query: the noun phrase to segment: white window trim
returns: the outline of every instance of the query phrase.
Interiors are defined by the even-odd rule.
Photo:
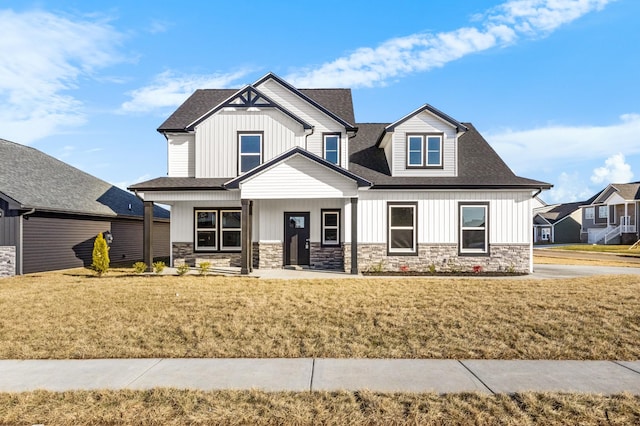
[[[230,231],[240,231],[241,235],[241,227],[236,228],[226,227],[223,226],[223,213],[241,213],[241,209],[225,209],[219,211],[220,221],[220,239],[219,243],[220,247],[220,251],[237,251],[241,250],[241,246],[224,246],[224,240],[223,235],[225,231],[229,232]]]
[[[322,214],[321,227],[321,244],[325,246],[336,246],[340,245],[340,210],[324,210],[320,213]],[[336,241],[329,241],[325,240],[325,229],[336,229],[337,239]],[[337,215],[336,226],[331,225],[331,226],[325,224],[325,217],[329,215]]]
[[[406,168],[439,168],[443,167],[443,157],[444,135],[439,133],[435,134],[429,133],[419,134],[407,133],[405,137],[406,159]],[[416,138],[420,139],[420,163],[411,163],[410,158],[411,153],[418,152],[415,150],[410,150],[410,141],[412,138]],[[433,150],[429,150],[429,138],[437,138],[439,142],[438,149],[439,154],[438,159],[438,163],[429,163],[429,152],[437,152]]]
[[[595,214],[594,207],[589,207],[585,208],[585,219],[588,219],[593,220],[595,216]]]
[[[219,211],[216,209],[206,209],[194,209],[194,250],[201,251],[218,251],[218,245],[219,235],[218,231]],[[198,228],[198,213],[215,213],[215,222],[213,228]],[[214,246],[208,246],[200,247],[198,244],[198,232],[215,232]]]
[[[387,206],[388,223],[387,236],[387,249],[389,254],[417,254],[417,205],[410,203],[405,204],[401,203],[389,203]],[[413,209],[413,221],[412,226],[391,226],[391,212],[393,208],[408,208],[406,207]],[[413,234],[413,246],[410,248],[391,248],[391,236],[392,230],[412,230]]]
[[[323,158],[328,161],[327,158],[327,138],[332,137],[338,138],[337,139],[336,153],[337,155],[337,163],[331,163],[340,166],[341,162],[341,135],[339,134],[333,134],[329,133],[323,135]],[[328,152],[333,152],[333,150],[332,150]]]
[[[551,229],[549,228],[542,228],[541,231],[541,240],[544,240],[549,241],[550,239],[551,233]]]
[[[461,254],[487,254],[488,252],[489,239],[488,226],[488,204],[460,203],[459,206],[459,249]],[[480,207],[484,209],[485,227],[463,227],[463,209],[466,207],[471,207],[476,208]],[[463,231],[467,231],[470,230],[481,230],[485,232],[484,247],[483,249],[469,248],[463,248]]]
[[[259,156],[259,161],[258,165],[262,164],[263,160],[263,132],[257,132],[243,131],[238,133],[238,142],[237,140],[238,148],[238,176],[248,172],[250,170],[242,171],[242,158],[249,156]],[[258,136],[260,139],[260,146],[259,153],[242,153],[242,138],[245,136]]]

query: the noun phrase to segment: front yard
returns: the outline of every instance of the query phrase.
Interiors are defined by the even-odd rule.
[[[116,270],[101,278],[94,278],[88,270],[80,269],[0,280],[0,359],[51,358],[242,357],[322,357],[500,359],[639,359],[640,352],[640,278],[636,276],[597,277],[564,280],[498,279],[392,279],[376,278],[353,280],[264,281],[250,278],[143,276],[131,276],[131,270]]]

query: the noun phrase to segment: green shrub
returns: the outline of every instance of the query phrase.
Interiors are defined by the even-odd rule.
[[[109,248],[104,238],[102,233],[99,233],[94,241],[94,245],[92,255],[92,267],[96,272],[98,276],[101,276],[107,272],[109,268],[110,261],[108,252]]]
[[[433,263],[428,266],[429,273],[434,274],[436,273],[436,268],[435,263],[434,265]]]
[[[146,272],[148,267],[146,263],[142,262],[137,262],[133,264],[133,268],[136,274],[141,274],[145,272]]]
[[[165,269],[166,265],[163,261],[158,261],[153,263],[153,269],[156,274],[160,274]]]
[[[205,276],[210,272],[211,264],[211,262],[205,262],[207,261],[203,262],[200,262],[198,267],[200,275]]]
[[[190,269],[189,265],[185,263],[177,266],[176,269],[178,275],[181,276],[185,275]]]

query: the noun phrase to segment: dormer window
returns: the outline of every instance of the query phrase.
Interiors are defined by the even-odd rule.
[[[443,168],[442,155],[442,150],[443,134],[407,134],[407,168]]]
[[[324,134],[323,139],[323,158],[333,164],[340,165],[339,157],[340,159],[340,134]]]
[[[238,151],[238,166],[239,174],[244,173],[258,166],[262,163],[262,142],[263,136],[262,132],[238,132],[238,142],[239,146]]]

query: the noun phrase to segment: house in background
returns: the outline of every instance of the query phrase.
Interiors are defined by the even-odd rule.
[[[427,104],[390,123],[356,123],[350,89],[297,89],[271,72],[252,84],[237,90],[198,89],[157,130],[166,137],[168,152],[168,176],[136,184],[128,188],[147,201],[172,205],[171,236],[172,262],[195,264],[205,260],[220,266],[237,266],[245,274],[256,268],[304,267],[355,272],[370,269],[429,271],[471,270],[475,265],[487,270],[511,270],[529,272],[532,268],[532,197],[552,185],[516,176],[471,124],[458,121]]]
[[[571,203],[558,204],[541,206],[533,210],[534,215],[533,220],[533,232],[534,244],[580,243],[580,239],[582,216],[582,212],[580,208],[586,202],[575,202]]]
[[[143,202],[132,194],[92,176],[35,149],[5,140],[0,139],[0,158],[2,162],[0,169],[0,258],[5,259],[4,270],[19,274],[86,266],[92,263],[93,242],[98,233],[109,231],[113,238],[110,250],[111,263],[132,263],[143,258]],[[155,228],[153,239],[156,257],[169,256],[169,211],[156,205],[153,213]]]
[[[590,201],[581,206],[582,218],[581,241],[591,244],[632,244],[639,240],[638,230],[640,225],[638,211],[640,203],[640,182],[620,184],[610,184]]]

